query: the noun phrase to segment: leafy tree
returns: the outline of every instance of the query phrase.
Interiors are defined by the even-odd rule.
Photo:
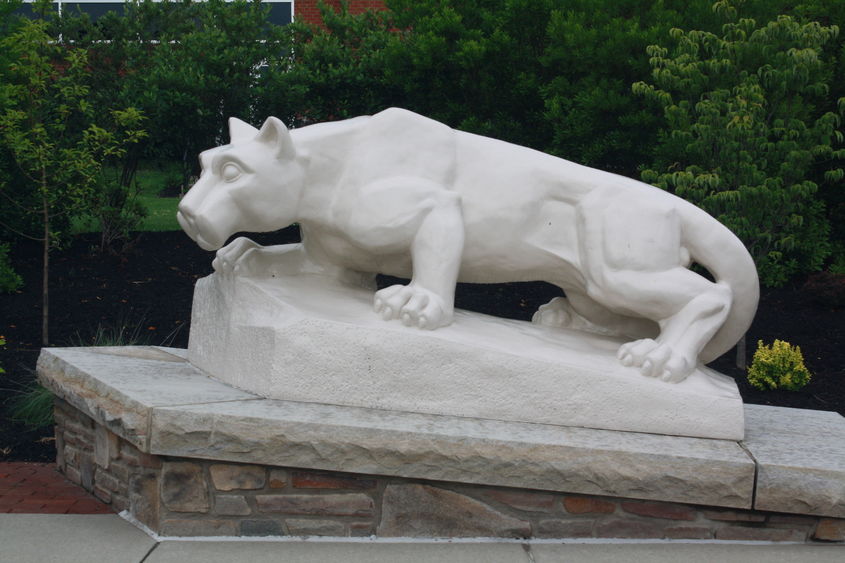
[[[631,92],[630,85],[648,72],[649,66],[645,48],[666,36],[671,28],[688,22],[715,28],[715,20],[710,9],[710,0],[670,0],[644,3],[640,0],[572,0],[556,3],[549,16],[547,45],[541,59],[549,80],[542,85],[546,117],[555,131],[548,151],[580,163],[634,177],[639,165],[650,160],[661,124],[658,116]]]
[[[130,0],[125,6],[125,14],[108,14],[95,22],[68,13],[52,30],[88,51],[93,99],[105,107],[137,107],[147,118],[146,128],[156,133],[126,153],[122,163],[121,182],[125,190],[129,188],[140,158],[176,160],[182,163],[182,183],[186,186],[197,169],[196,154],[224,139],[225,119],[233,115],[250,121],[258,102],[260,68],[269,59],[287,53],[287,42],[281,47],[281,28],[266,22],[269,7],[259,1]]]
[[[66,227],[69,217],[87,210],[103,160],[117,154],[139,134],[134,120],[138,112],[111,112],[118,133],[97,125],[97,110],[87,100],[89,94],[87,60],[85,50],[69,48],[53,40],[46,31],[47,24],[42,20],[23,20],[15,31],[0,41],[0,49],[12,63],[3,70],[0,98],[5,101],[0,118],[0,147],[7,162],[15,164],[14,174],[4,177],[0,189],[4,203],[39,226],[39,232],[17,230],[18,235],[42,242],[43,269],[42,302],[42,343],[49,343],[49,252],[67,236]]]
[[[138,106],[150,117],[150,127],[157,135],[150,141],[165,156],[176,157],[183,162],[183,183],[187,186],[191,174],[197,169],[196,154],[223,140],[226,119],[233,115],[250,121],[257,101],[259,69],[263,62],[280,51],[278,27],[266,24],[267,7],[258,2],[210,0],[206,2],[160,3],[173,20],[157,34],[161,41],[148,53],[149,67],[134,75],[137,81]]]
[[[817,117],[815,108],[822,104],[828,91],[829,72],[823,57],[823,46],[835,36],[837,30],[814,23],[801,23],[789,16],[781,16],[761,27],[751,18],[739,18],[732,2],[720,0],[713,9],[729,19],[720,34],[672,29],[672,48],[653,45],[648,48],[654,84],[635,83],[632,90],[661,106],[669,128],[661,137],[655,164],[642,172],[642,178],[702,206],[739,235],[755,259],[763,285],[777,287],[797,273],[817,270],[829,252],[828,227],[822,203],[817,199],[818,185],[809,178],[815,164],[845,157],[845,151],[833,149],[834,143],[842,140],[839,115],[829,111]],[[826,172],[827,181],[841,181],[844,171],[834,167]]]
[[[401,89],[386,81],[385,50],[395,35],[390,11],[368,11],[361,14],[351,14],[344,3],[337,10],[325,5],[320,5],[324,26],[317,26],[302,22],[293,22],[281,32],[285,38],[283,44],[292,46],[290,51],[281,52],[270,58],[261,72],[257,114],[259,120],[268,115],[275,115],[291,126],[297,127],[317,122],[336,120],[377,112],[392,105],[404,105]]]
[[[5,243],[0,243],[0,293],[10,293],[16,290],[23,284],[23,280],[14,270],[11,265],[8,255],[9,245]]]
[[[388,0],[387,5],[394,11],[394,24],[399,33],[395,34],[385,52],[386,80],[402,89],[406,107],[461,129],[541,149],[547,145],[551,137],[551,129],[543,114],[544,108],[540,87],[544,79],[540,59],[546,44],[546,27],[553,0]]]
[[[113,148],[106,153],[99,172],[93,194],[90,213],[99,223],[101,252],[108,250],[118,254],[123,253],[130,243],[130,232],[137,229],[147,212],[138,199],[139,189],[135,179],[137,159],[129,154],[141,140],[147,138],[147,132],[140,128],[144,121],[144,117],[136,108],[130,107],[124,110],[115,110],[111,112],[108,129],[114,134],[112,141]],[[116,248],[116,244],[122,241],[123,248]]]

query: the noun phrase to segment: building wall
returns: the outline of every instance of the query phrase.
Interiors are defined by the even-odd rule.
[[[282,24],[289,22],[290,11],[288,5],[293,4],[294,19],[318,25],[322,20],[318,6],[319,0],[269,0],[273,4],[278,4],[270,18],[273,23]],[[89,14],[95,20],[108,11],[122,13],[124,0],[54,0],[53,3],[56,9],[69,10],[80,10]],[[358,14],[368,10],[385,10],[384,0],[348,0],[347,3],[350,13]],[[326,5],[339,9],[341,5],[341,0],[323,0]],[[29,6],[34,0],[25,0],[21,12],[27,14],[31,13]]]
[[[318,5],[319,0],[295,0],[294,8],[295,20],[304,22],[318,24],[322,21]],[[348,0],[347,5],[351,14],[356,14],[362,13],[368,10],[381,10],[386,8],[383,0]],[[342,0],[323,0],[326,5],[334,7],[338,10]]]

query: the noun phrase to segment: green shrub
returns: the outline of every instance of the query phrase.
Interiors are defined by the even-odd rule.
[[[811,374],[804,364],[803,356],[800,347],[791,345],[787,342],[775,339],[773,346],[764,345],[762,340],[758,341],[758,347],[747,375],[749,383],[754,387],[763,390],[783,389],[793,391],[799,390],[809,382]]]
[[[0,243],[0,293],[10,293],[18,289],[23,283],[21,278],[12,268],[8,255],[9,248],[8,244]]]
[[[53,395],[48,389],[33,381],[15,395],[11,401],[11,419],[34,429],[50,426],[53,422]]]

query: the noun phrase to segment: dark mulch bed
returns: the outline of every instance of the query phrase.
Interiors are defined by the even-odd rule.
[[[53,254],[51,313],[51,346],[90,344],[99,325],[111,330],[123,324],[139,332],[143,343],[187,347],[192,293],[195,280],[210,273],[212,254],[201,250],[182,232],[144,233],[128,255],[121,257],[97,254],[95,236],[80,236],[66,249]],[[838,284],[841,300],[843,279],[806,285],[801,281],[790,287],[765,293],[748,338],[749,360],[759,338],[767,342],[779,338],[801,346],[809,369],[815,374],[810,384],[799,392],[761,392],[747,386],[743,372],[735,368],[732,352],[710,365],[736,378],[745,401],[751,403],[836,411],[845,415],[845,309],[828,290]],[[8,372],[0,377],[0,388],[4,399],[32,379],[40,341],[40,252],[37,245],[21,244],[12,256],[27,285],[13,295],[0,295],[0,335],[6,336],[7,348],[0,351],[0,363]],[[540,283],[458,287],[457,305],[462,308],[527,320],[538,307],[560,292],[555,287]],[[50,461],[54,456],[51,429],[32,431],[8,419],[6,404],[0,406],[0,460]],[[291,242],[299,238],[294,228],[261,238],[263,242]]]

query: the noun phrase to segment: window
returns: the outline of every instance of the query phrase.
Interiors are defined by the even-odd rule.
[[[80,11],[89,15],[92,21],[96,21],[100,17],[110,11],[122,14],[124,10],[124,3],[113,0],[53,0],[52,5],[60,13],[71,11]],[[293,9],[293,0],[261,0],[266,4],[270,4],[270,11],[267,22],[278,25],[286,25],[292,21]],[[24,4],[18,12],[28,16],[32,14],[32,0],[23,0]]]

